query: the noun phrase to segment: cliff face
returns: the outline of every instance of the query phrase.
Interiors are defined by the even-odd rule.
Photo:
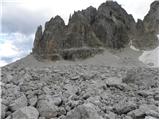
[[[150,49],[154,48],[158,46],[158,41],[157,34],[159,34],[159,1],[155,1],[150,5],[150,9],[148,13],[144,18],[142,22],[142,20],[138,20],[137,24],[136,25],[136,29],[133,41],[133,45],[138,48],[141,49]]]
[[[42,28],[43,27],[39,26],[36,33],[35,38],[33,50],[33,54],[36,58],[43,59],[55,60],[60,59],[69,59],[73,60],[77,58],[86,58],[95,54],[103,52],[103,48],[107,48],[118,49],[123,48],[129,44],[130,40],[134,38],[133,43],[134,45],[139,47],[139,38],[142,36],[137,34],[140,32],[134,32],[140,29],[142,34],[146,34],[146,31],[150,33],[152,32],[157,33],[158,31],[155,27],[157,24],[157,20],[153,19],[157,14],[157,9],[155,9],[155,5],[157,8],[157,3],[152,3],[150,11],[142,22],[140,21],[136,24],[132,16],[127,13],[117,2],[108,1],[99,6],[98,10],[91,6],[84,10],[75,12],[72,16],[70,16],[68,25],[65,25],[64,20],[59,16],[54,17],[56,18],[51,18],[50,21],[46,22],[44,31],[42,33]],[[153,20],[155,25],[151,24]],[[152,15],[153,12],[156,15]],[[149,29],[152,28],[152,30]]]

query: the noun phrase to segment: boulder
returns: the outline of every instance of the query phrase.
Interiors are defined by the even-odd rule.
[[[12,116],[13,119],[37,119],[39,115],[39,113],[36,108],[29,106],[27,107],[21,108],[13,113]]]
[[[55,118],[57,115],[57,110],[58,112],[57,106],[52,102],[54,101],[48,100],[40,100],[37,102],[37,106],[36,107],[39,112],[40,116],[43,117],[47,118],[47,119],[51,118]]]
[[[28,102],[26,97],[23,93],[22,96],[17,99],[11,104],[10,103],[9,108],[11,111],[15,111],[26,106],[27,106]]]
[[[96,108],[93,104],[89,103],[85,103],[87,104],[80,105],[74,109],[67,113],[66,118],[67,119],[100,119],[101,118],[99,114],[97,113]]]
[[[1,104],[1,119],[4,119],[6,115],[7,106],[3,104]]]
[[[130,116],[135,119],[144,119],[145,117],[145,112],[140,109],[135,109],[137,110],[134,110],[128,113],[127,115]]]
[[[38,98],[37,100],[37,96],[34,96],[30,98],[29,101],[30,106],[35,106],[37,102]]]
[[[159,118],[158,112],[158,108],[156,106],[152,105],[143,104],[141,105],[140,105],[139,109],[134,110],[128,113],[127,115],[128,115],[135,119],[143,119],[147,116],[151,116],[155,118]]]
[[[115,105],[114,106],[113,108],[114,112],[120,115],[122,114],[126,114],[131,111],[136,109],[136,104],[130,101],[128,102],[120,102]]]

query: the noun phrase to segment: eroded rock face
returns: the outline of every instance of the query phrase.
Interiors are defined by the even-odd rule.
[[[93,48],[99,51],[100,47],[116,49],[120,49],[126,47],[132,40],[132,45],[140,49],[155,48],[158,44],[157,35],[159,31],[158,27],[159,21],[159,16],[158,18],[159,11],[158,7],[160,2],[156,1],[151,4],[150,9],[148,13],[143,20],[138,20],[137,23],[134,20],[133,16],[129,14],[116,2],[111,1],[107,1],[100,5],[98,9],[91,6],[84,10],[80,11],[74,12],[74,14],[70,16],[68,25],[65,25],[64,20],[59,16],[54,17],[56,18],[51,18],[50,21],[46,22],[44,31],[42,33],[42,26],[38,26],[35,38],[33,51],[33,55],[38,59],[58,60],[61,59],[73,60],[77,58],[82,58],[82,59],[96,55],[93,53],[87,54],[87,56],[80,54],[84,52],[88,53],[89,48],[91,52]],[[80,49],[82,48],[88,48],[86,49]],[[74,52],[70,52],[74,50]]]
[[[95,32],[98,37],[105,45],[106,46],[110,48],[119,48],[117,49],[124,47],[129,43],[129,33],[131,33],[135,26],[135,22],[132,16],[128,14],[127,13],[117,2],[110,1],[106,1],[108,2],[102,4],[98,9],[97,15],[96,16],[95,21],[93,24],[93,28]]]
[[[148,13],[144,18],[143,22],[145,27],[145,30],[148,32],[153,32],[157,34],[159,33],[159,25],[158,27],[159,23],[159,1],[155,1],[150,5],[150,9]]]
[[[69,58],[70,50],[71,49],[75,48],[75,52],[73,52],[71,56],[82,56],[80,57],[84,59],[93,55],[92,53],[87,55],[87,57],[82,55],[78,55],[76,54],[81,54],[83,52],[79,52],[80,48],[85,47],[91,50],[91,52],[93,48],[98,50],[99,52],[100,47],[107,47],[115,49],[118,49],[124,47],[129,43],[130,35],[133,31],[135,28],[135,22],[132,16],[132,15],[127,14],[127,12],[116,2],[110,1],[106,1],[108,2],[101,4],[97,11],[96,8],[95,8],[91,6],[84,10],[75,12],[72,16],[70,16],[68,25],[65,25],[63,19],[59,16],[54,17],[56,18],[51,18],[51,20],[45,24],[45,29],[42,34],[42,26],[38,27],[35,37],[35,39],[33,51],[33,55],[37,57],[38,58],[53,60]]]
[[[157,47],[158,45],[158,41],[157,34],[159,34],[159,1],[155,1],[150,5],[150,9],[148,13],[144,18],[142,22],[142,20],[138,20],[136,25],[136,29],[133,41],[133,45],[137,48],[142,49],[152,49]]]

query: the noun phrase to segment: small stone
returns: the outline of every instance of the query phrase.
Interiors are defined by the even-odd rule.
[[[1,117],[2,119],[5,118],[6,114],[7,106],[3,104],[1,104]]]
[[[159,113],[154,111],[155,110],[150,110],[145,112],[147,116],[151,116],[157,118],[159,118]]]
[[[143,104],[138,108],[142,110],[141,111],[147,112],[145,111],[148,111],[153,110],[157,112],[158,112],[158,107],[154,105],[151,105]]]
[[[124,119],[134,119],[130,116],[125,116]]]
[[[60,106],[62,102],[62,101],[61,97],[57,96],[53,96],[53,101],[56,106]]]
[[[35,108],[31,106],[27,107],[21,108],[19,110],[15,111],[12,115],[13,119],[37,119],[39,115],[39,113],[36,108]]]
[[[43,90],[46,94],[50,94],[51,92],[51,91],[46,85],[44,88],[43,86]]]
[[[113,110],[118,114],[125,114],[135,109],[136,109],[136,105],[132,102],[121,102],[123,103],[118,103],[118,104],[114,106]]]
[[[137,94],[141,96],[146,97],[152,95],[153,95],[153,93],[149,91],[145,90],[140,90],[142,91],[138,91]]]
[[[45,119],[45,117],[39,117],[39,119]]]
[[[80,78],[80,76],[75,76],[71,77],[71,80],[76,80]]]
[[[65,117],[66,116],[62,115],[58,118],[61,119],[65,119]]]
[[[157,95],[154,95],[154,99],[158,101],[159,99],[159,94],[155,94]]]
[[[7,111],[6,114],[6,116],[8,116],[12,114],[12,112],[11,111]]]
[[[88,93],[84,94],[82,98],[86,100],[87,99],[91,96],[89,95],[91,94]]]
[[[121,90],[127,90],[127,91],[132,89],[127,85],[128,84],[122,83],[122,79],[117,77],[111,77],[106,80],[106,85],[109,87],[114,87]]]
[[[26,106],[27,106],[28,103],[27,100],[26,96],[23,94],[22,96],[17,99],[11,104],[10,103],[9,108],[12,110],[10,111],[15,111]]]
[[[66,112],[65,108],[61,107],[59,108],[58,109],[58,114],[59,116],[67,114],[66,113]]]
[[[128,113],[127,115],[130,116],[135,119],[141,119],[145,117],[145,112],[140,110],[141,109],[137,109],[135,110],[134,110]]]
[[[105,115],[106,119],[116,119],[116,114],[110,111],[109,112],[109,113]]]
[[[35,97],[31,97],[29,100],[29,104],[32,106],[35,106],[37,102],[37,96],[33,96]]]
[[[146,116],[145,119],[157,119],[157,118],[150,116]]]

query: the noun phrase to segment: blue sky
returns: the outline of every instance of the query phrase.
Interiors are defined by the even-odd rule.
[[[34,36],[37,26],[42,25],[52,17],[59,15],[63,18],[66,24],[68,23],[68,19],[70,14],[73,14],[74,11],[81,10],[86,8],[91,5],[94,7],[98,8],[98,6],[102,3],[106,1],[107,0],[0,0],[0,6],[1,10],[0,17],[1,24],[0,31],[0,66],[2,66],[15,61],[25,56],[31,52],[34,38]],[[136,21],[137,19],[138,18],[143,19],[143,18],[147,13],[149,9],[150,5],[154,0],[114,0],[116,1],[130,14],[132,14]]]

